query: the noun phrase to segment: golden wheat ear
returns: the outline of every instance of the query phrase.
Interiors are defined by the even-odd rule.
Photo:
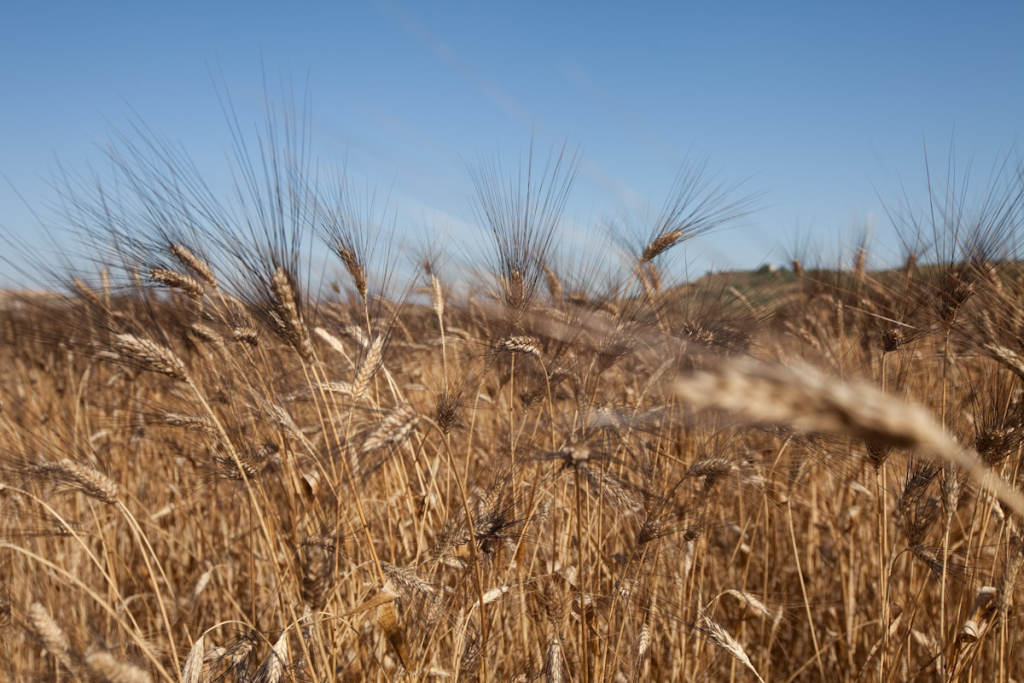
[[[42,643],[48,653],[68,671],[75,671],[71,656],[69,643],[66,635],[47,609],[40,603],[34,602],[29,609],[28,616],[30,626],[33,632]]]
[[[722,649],[748,669],[761,683],[765,681],[758,672],[741,644],[716,621],[708,614],[702,612],[699,617],[698,629],[713,643]]]

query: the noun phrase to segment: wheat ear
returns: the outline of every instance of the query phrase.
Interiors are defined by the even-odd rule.
[[[217,289],[217,281],[212,270],[208,264],[197,256],[192,250],[185,246],[180,244],[172,244],[170,250],[180,263],[191,270],[212,288]]]
[[[64,632],[42,604],[36,602],[30,607],[28,616],[33,630],[40,640],[48,653],[67,670],[72,670],[73,664],[70,656],[68,641]]]
[[[120,661],[108,652],[98,651],[88,655],[86,661],[88,668],[96,675],[109,683],[152,683],[152,679],[148,672],[129,663]]]

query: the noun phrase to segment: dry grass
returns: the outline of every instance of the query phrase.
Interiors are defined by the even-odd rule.
[[[479,216],[493,240],[492,269],[470,282],[446,276],[434,257],[404,294],[393,293],[399,266],[374,260],[374,220],[363,221],[307,184],[296,156],[266,152],[267,187],[241,172],[250,196],[239,212],[260,227],[239,236],[201,185],[182,182],[183,194],[163,195],[152,167],[115,157],[139,194],[130,204],[107,206],[88,234],[109,240],[108,278],[67,273],[64,294],[7,297],[0,319],[0,675],[8,680],[245,681],[541,680],[575,682],[661,680],[1010,681],[1024,678],[1019,622],[1022,498],[1024,277],[1016,264],[995,257],[1013,248],[1020,223],[1016,175],[995,215],[989,205],[966,228],[938,211],[930,230],[952,232],[959,249],[894,272],[872,271],[862,244],[847,270],[800,269],[759,291],[736,282],[672,285],[664,252],[742,211],[695,175],[681,175],[678,196],[601,288],[590,270],[558,269],[556,230],[575,165],[564,154],[543,174],[505,181],[497,164],[478,173]],[[353,291],[320,294],[300,257],[307,230],[337,255]],[[98,197],[72,200],[78,216]]]

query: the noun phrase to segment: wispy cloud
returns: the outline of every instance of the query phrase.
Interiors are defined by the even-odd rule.
[[[376,0],[375,5],[381,12],[423,45],[439,60],[447,65],[464,78],[493,105],[532,134],[551,144],[560,144],[563,138],[509,93],[460,56],[455,50],[395,3],[388,0]],[[581,162],[580,173],[602,187],[619,201],[635,209],[644,203],[643,196],[596,163],[585,159]]]
[[[637,143],[649,154],[667,167],[677,169],[683,160],[672,153],[671,146],[663,139],[658,136],[616,98],[603,88],[599,84],[583,66],[573,61],[569,61],[562,65],[562,72],[566,79],[600,109],[625,132],[627,136]]]

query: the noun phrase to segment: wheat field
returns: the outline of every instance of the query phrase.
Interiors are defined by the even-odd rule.
[[[952,192],[929,188],[928,211],[893,215],[909,247],[899,268],[871,269],[867,244],[853,248],[846,263],[818,269],[798,260],[773,275],[680,279],[670,265],[691,238],[744,216],[753,203],[695,169],[682,174],[661,216],[639,229],[622,231],[621,250],[596,264],[560,246],[559,220],[578,161],[565,153],[510,174],[486,163],[473,174],[486,257],[468,268],[439,239],[413,254],[397,247],[386,212],[319,176],[293,139],[269,137],[254,161],[238,149],[238,198],[220,200],[182,157],[157,142],[110,152],[124,187],[117,193],[70,181],[62,190],[64,226],[81,237],[95,268],[26,256],[50,277],[50,290],[6,294],[0,315],[0,675],[8,681],[574,681],[1020,681],[1020,570],[1024,557],[1020,468],[1024,432],[1024,274],[1012,256],[1020,235],[1024,176],[1017,167],[973,207]],[[324,267],[309,245],[333,255]]]

